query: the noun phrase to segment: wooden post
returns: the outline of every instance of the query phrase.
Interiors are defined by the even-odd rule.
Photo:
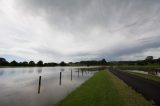
[[[82,77],[83,75],[83,69],[82,71]]]
[[[79,69],[78,71],[78,79],[79,77]]]
[[[71,81],[72,79],[72,69],[71,71]]]
[[[38,95],[40,93],[41,83],[41,76],[39,76],[39,82],[38,91]]]
[[[61,85],[61,76],[62,76],[60,71],[60,80],[59,85]]]

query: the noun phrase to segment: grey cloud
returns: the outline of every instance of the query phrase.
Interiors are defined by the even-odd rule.
[[[46,22],[47,20],[49,24],[55,24],[63,30],[81,32],[81,30],[90,30],[92,26],[105,26],[106,28],[107,29],[112,30],[116,29],[120,27],[128,27],[129,24],[130,28],[134,23],[139,21],[139,23],[145,21],[145,24],[151,16],[152,17],[156,16],[160,6],[158,5],[160,2],[157,0],[152,1],[150,0],[120,0],[122,1],[116,0],[26,0],[19,0],[19,1],[24,9],[29,12],[37,15],[41,15],[46,18]]]
[[[115,33],[119,31],[123,34],[124,31],[126,35],[121,35],[124,36],[128,36],[126,37],[135,36],[140,36],[152,29],[153,31],[158,29],[156,22],[152,22],[155,19],[159,18],[160,14],[158,13],[160,1],[158,0],[150,1],[152,0],[121,0],[123,1],[117,0],[66,0],[68,1],[60,0],[40,0],[42,1],[36,0],[29,0],[26,1],[28,5],[31,6],[31,10],[32,10],[38,13],[37,11],[44,12],[46,13],[44,17],[45,17],[49,24],[52,23],[57,25],[61,28],[71,32],[75,31],[75,36],[80,35],[76,38],[80,39],[79,38],[85,39],[81,36],[86,36],[87,32],[91,30],[94,26],[99,26],[103,27],[107,30],[111,30],[111,32]],[[139,45],[133,44],[132,43],[130,48],[130,46],[125,47],[125,43],[124,43],[122,48],[120,48],[116,47],[114,51],[110,54],[108,55],[116,56],[120,56],[126,54],[131,54],[144,51],[145,50],[149,48],[155,48],[160,46],[160,44],[157,40],[159,37],[155,38],[150,37],[147,41],[139,43]],[[84,53],[76,54],[77,55],[85,55],[89,56],[93,53],[86,53],[84,50]],[[152,28],[155,26],[157,27],[154,29]],[[107,37],[112,36],[111,34]],[[101,52],[105,52],[105,50]],[[152,23],[150,24],[151,21]],[[147,25],[148,22],[148,27]],[[160,25],[159,23],[158,26]],[[133,34],[138,34],[136,35]]]
[[[64,33],[68,36],[73,36],[74,43],[70,42],[71,43],[67,45],[77,45],[77,47],[83,46],[87,46],[89,50],[84,49],[78,53],[76,52],[69,54],[62,53],[56,50],[53,50],[52,47],[44,47],[34,48],[34,50],[46,55],[61,57],[66,57],[67,56],[71,58],[80,57],[100,58],[104,57],[108,57],[111,59],[122,56],[127,55],[131,55],[139,53],[143,53],[147,50],[154,48],[159,48],[160,46],[159,39],[160,41],[160,33],[159,29],[160,25],[160,11],[159,13],[160,7],[160,0],[16,0],[16,7],[17,11],[19,11],[23,14],[35,17],[39,17],[44,19],[44,20],[51,29],[56,30],[56,27],[60,31]],[[19,42],[24,41],[21,39],[20,41],[16,40]],[[72,35],[67,35],[67,33],[71,34]],[[53,40],[55,35],[53,34]],[[113,37],[115,39],[110,39]],[[119,41],[122,39],[124,41]],[[50,42],[52,40],[47,40]],[[109,44],[106,42],[111,42]]]
[[[59,57],[64,55],[56,51],[52,50],[49,49],[45,47],[40,47],[42,48],[34,48],[34,51],[35,49],[38,53],[39,54],[47,55],[54,56],[58,56]]]
[[[160,36],[154,38],[150,37],[145,39],[141,39],[134,43],[135,44],[124,45],[120,46],[119,44],[119,47],[115,50],[114,51],[114,52],[108,53],[106,52],[105,54],[101,54],[105,56],[107,53],[107,56],[114,58],[120,57],[123,56],[133,55],[137,53],[143,53],[152,48],[156,48],[155,49],[160,47],[160,41],[159,43]]]

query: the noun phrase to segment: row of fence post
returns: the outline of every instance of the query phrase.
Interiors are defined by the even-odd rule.
[[[41,85],[41,76],[39,76],[39,80],[38,91],[38,95],[40,93]],[[62,77],[62,72],[60,72],[60,76],[59,85],[61,85]],[[71,71],[71,82],[72,80],[72,69]],[[78,71],[78,79],[79,77],[79,69]],[[83,70],[82,72],[82,77],[83,75]],[[87,72],[86,73],[87,75]]]

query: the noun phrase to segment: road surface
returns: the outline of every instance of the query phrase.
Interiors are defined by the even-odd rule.
[[[160,106],[160,83],[150,80],[148,80],[144,78],[134,75],[121,71],[117,69],[110,69],[111,72],[126,83],[126,84],[130,86],[138,92],[142,94],[143,96],[149,100],[153,100],[157,106]]]

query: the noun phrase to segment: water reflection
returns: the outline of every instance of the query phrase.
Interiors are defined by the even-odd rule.
[[[33,69],[29,69],[28,73],[32,74],[34,71]]]
[[[38,74],[42,73],[42,68],[38,68],[37,72]]]
[[[71,82],[72,80],[72,69],[71,71]]]
[[[0,72],[0,76],[2,76],[4,72],[3,70],[1,71]]]
[[[60,69],[61,73],[62,72],[66,70],[63,68]]]
[[[158,70],[127,70],[130,71],[144,74],[159,76],[160,78],[160,71]]]
[[[78,71],[78,79],[79,77],[79,69]]]
[[[50,106],[56,103],[67,95],[95,73],[97,70],[101,70],[98,68],[91,68],[89,69],[85,67],[44,67],[36,68],[32,67],[30,68],[0,68],[0,106]],[[82,76],[79,74],[82,73]],[[37,90],[38,87],[38,92]]]

